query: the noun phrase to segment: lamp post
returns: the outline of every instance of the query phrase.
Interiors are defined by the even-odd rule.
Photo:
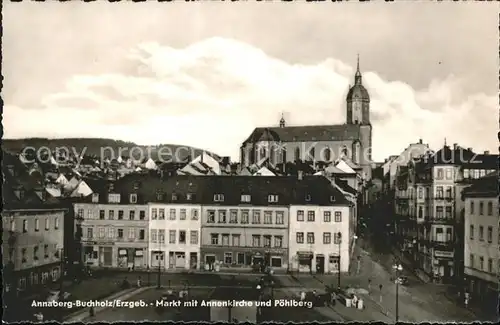
[[[396,273],[396,304],[395,309],[396,307],[395,315],[395,319],[396,323],[398,323],[399,317],[399,286],[400,280],[399,275],[403,268],[401,264],[396,264],[392,266]]]
[[[339,257],[338,258],[338,287],[340,290],[341,284],[341,248],[342,236],[341,232],[338,232],[337,235],[338,253]]]
[[[60,258],[60,271],[59,284],[60,298],[64,299],[64,250],[62,247],[60,250],[59,248]]]
[[[157,289],[161,289],[161,261],[163,258],[163,253],[160,249],[159,253],[160,252],[158,256],[159,256],[158,261],[157,280]],[[160,258],[161,256],[161,260]]]

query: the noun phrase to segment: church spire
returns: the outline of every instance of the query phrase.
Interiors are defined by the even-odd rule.
[[[358,52],[357,59],[357,69],[355,75],[355,85],[361,85],[362,83],[362,76],[360,70],[359,58],[359,54]]]
[[[285,127],[285,121],[283,112],[282,111],[280,122],[280,127],[283,128]]]

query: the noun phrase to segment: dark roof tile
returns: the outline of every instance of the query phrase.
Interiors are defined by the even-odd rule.
[[[251,195],[251,202],[242,204],[266,206],[272,204],[280,205],[301,204],[330,205],[348,205],[348,202],[340,191],[331,185],[328,179],[318,176],[304,176],[301,181],[297,177],[285,176],[260,176],[256,177],[242,176],[201,176],[179,175],[162,179],[156,176],[149,175],[129,174],[114,183],[112,193],[120,194],[120,204],[129,204],[129,194],[137,194],[137,204],[145,204],[151,202],[174,203],[189,203],[223,205],[241,205],[241,195]],[[101,203],[107,203],[109,191],[101,188],[99,199]],[[268,203],[268,195],[278,195],[278,203]],[[225,197],[223,202],[214,202],[215,194],[221,194]],[[91,198],[89,197],[84,199],[90,202]],[[161,199],[157,196],[161,192]],[[334,202],[330,201],[333,196]]]
[[[329,125],[307,126],[274,127],[268,128],[255,128],[251,135],[245,140],[243,144],[250,143],[255,143],[259,141],[271,141],[290,142],[313,141],[327,141],[350,140],[354,140],[359,139],[360,133],[360,125],[352,124],[344,124],[340,125]]]

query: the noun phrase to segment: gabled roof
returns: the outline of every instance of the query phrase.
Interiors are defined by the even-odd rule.
[[[351,140],[359,139],[360,133],[360,125],[354,124],[342,124],[340,125],[328,125],[306,126],[274,127],[267,128],[263,127],[255,128],[251,135],[242,144],[255,143],[261,141],[291,142],[312,141],[328,141]]]
[[[342,171],[347,174],[356,174],[356,172],[344,159],[340,159],[335,162],[334,161],[334,166]]]

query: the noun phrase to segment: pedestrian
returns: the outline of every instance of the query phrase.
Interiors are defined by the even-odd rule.
[[[141,287],[141,278],[140,275],[137,281],[137,287]]]
[[[305,301],[306,295],[305,291],[301,291],[300,295],[300,299],[301,301]]]
[[[469,307],[468,306],[468,302],[469,303],[470,296],[468,292],[467,293],[466,291],[464,300],[465,308]]]
[[[336,293],[333,291],[332,290],[330,297],[330,303],[332,306],[335,305],[336,299]]]
[[[370,293],[371,289],[371,279],[368,279],[368,290]]]

